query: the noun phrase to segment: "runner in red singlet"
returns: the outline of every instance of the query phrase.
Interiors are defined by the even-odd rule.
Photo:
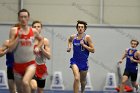
[[[18,93],[31,93],[31,89],[30,84],[29,84],[31,80],[35,73],[36,68],[35,55],[34,53],[38,53],[39,52],[41,47],[42,47],[44,41],[43,37],[39,34],[37,30],[28,26],[28,22],[30,18],[30,14],[28,10],[24,9],[21,9],[18,13],[18,17],[20,25],[20,27],[12,27],[10,31],[10,39],[8,47],[12,49],[13,49],[14,53],[14,61],[15,59],[14,66],[14,76],[17,88]],[[38,44],[36,48],[34,50],[34,42],[36,38],[38,40]]]

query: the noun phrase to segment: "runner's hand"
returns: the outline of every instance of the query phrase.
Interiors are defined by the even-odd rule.
[[[71,48],[67,48],[67,52],[70,52],[71,50]]]
[[[81,39],[80,44],[83,46],[84,45],[84,41],[82,40]]]
[[[117,63],[121,64],[123,61],[121,60]]]
[[[40,51],[41,50],[37,47],[35,47],[34,51],[35,53],[39,53]]]

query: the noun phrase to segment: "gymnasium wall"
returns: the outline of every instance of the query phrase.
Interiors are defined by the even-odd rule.
[[[44,23],[42,24],[70,24],[70,25],[74,23],[78,20],[84,20],[88,22],[90,24],[100,24],[100,22],[103,24],[114,24],[133,25],[139,25],[140,23],[140,0],[0,0],[0,12],[1,14],[0,19],[0,23],[7,22],[16,22],[17,20],[17,13],[20,7],[19,2],[19,1],[23,1],[23,8],[25,8],[29,10],[31,14],[31,20],[40,20]]]
[[[117,62],[119,61],[126,48],[130,47],[130,43],[129,43],[132,38],[136,38],[136,39],[140,40],[140,32],[139,34],[140,27],[127,27],[107,26],[101,26],[89,25],[87,31],[86,29],[86,33],[91,35],[93,43],[95,47],[95,54],[91,53],[89,57],[89,70],[91,78],[91,82],[94,90],[98,91],[99,90],[103,90],[103,88],[105,84],[106,75],[108,72],[112,72],[116,74],[116,78],[117,78],[116,67]],[[42,30],[42,35],[43,35],[49,39],[52,55],[51,60],[47,61],[47,65],[49,73],[46,83],[46,89],[50,89],[50,88],[53,72],[57,71],[61,71],[64,82],[65,88],[67,90],[72,90],[73,82],[73,75],[71,70],[69,67],[69,60],[72,56],[72,51],[71,53],[67,53],[66,51],[67,47],[67,38],[72,34],[76,33],[76,30],[74,25],[44,25],[43,32]],[[11,25],[2,25],[1,23],[0,28],[0,46],[4,40],[8,39],[9,31]],[[0,70],[6,70],[5,61],[5,57],[1,57],[3,58],[0,58]],[[124,61],[121,66],[122,71],[123,71],[125,63]],[[137,48],[140,49],[140,47]]]

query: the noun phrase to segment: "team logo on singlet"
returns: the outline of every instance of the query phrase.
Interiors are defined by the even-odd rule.
[[[21,46],[31,46],[34,40],[33,36],[32,38],[31,36],[30,39],[27,39],[25,36],[25,39],[21,39],[20,42]]]
[[[80,43],[74,43],[75,46],[80,46]]]

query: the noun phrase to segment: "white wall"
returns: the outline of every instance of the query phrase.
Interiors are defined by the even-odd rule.
[[[1,15],[0,18],[0,22],[16,22],[17,20],[18,6],[18,0],[0,0],[0,11]]]
[[[117,28],[97,26],[91,26],[87,29],[86,33],[91,35],[96,51],[94,54],[90,54],[89,59],[89,71],[91,75],[92,83],[94,90],[102,90],[104,86],[105,82],[105,78],[107,73],[109,72],[113,72],[116,73],[116,64],[121,57],[123,52],[124,52],[125,48],[130,47],[130,45],[129,43],[132,38],[138,38],[136,39],[140,40],[140,34],[139,32],[140,28]],[[46,84],[46,88],[49,89],[50,87],[52,75],[54,71],[62,71],[64,82],[65,85],[67,90],[71,90],[72,89],[73,81],[73,77],[71,69],[69,67],[69,59],[70,59],[72,55],[72,51],[71,53],[67,53],[66,51],[67,47],[67,39],[71,34],[76,33],[75,27],[73,26],[44,26],[42,34],[50,40],[50,42],[52,53],[52,58],[49,62],[48,60],[47,63],[49,74]],[[3,41],[8,38],[8,35],[10,27],[9,25],[0,25],[0,43],[1,45]],[[4,58],[0,58],[0,69],[6,69],[5,66],[5,58],[3,57]],[[125,62],[124,62],[121,67],[123,72]],[[140,49],[140,47],[137,48]]]
[[[22,0],[23,2],[23,8],[25,8],[29,10],[31,14],[31,19],[34,20],[41,20],[44,24],[48,23],[49,24],[72,24],[76,22],[74,21],[80,20],[84,20],[88,22],[90,24],[99,24],[100,22],[100,2],[101,0]],[[120,24],[135,25],[139,25],[140,23],[140,0],[103,0],[101,1],[104,1],[103,6],[103,24]],[[0,18],[0,22],[16,22],[17,20],[17,14],[19,7],[19,0],[0,0],[0,11],[1,15]]]
[[[140,14],[140,0],[104,0],[104,19],[105,23],[112,24],[124,24],[135,25],[139,24],[140,20],[139,18]]]

